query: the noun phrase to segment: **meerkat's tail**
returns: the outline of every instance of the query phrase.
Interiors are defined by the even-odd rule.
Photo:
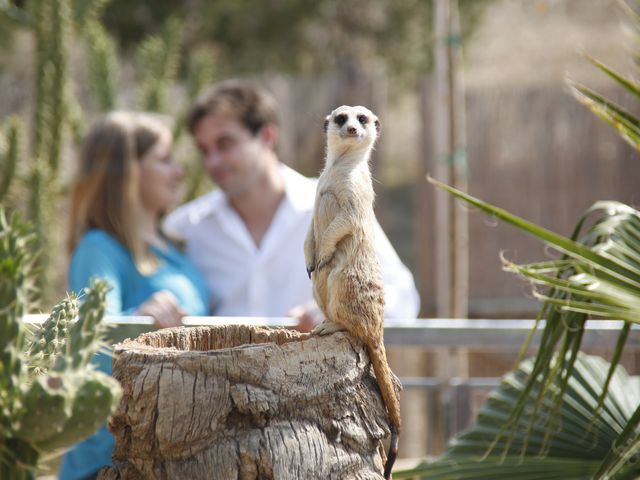
[[[391,471],[397,457],[398,449],[399,432],[397,432],[395,427],[392,426],[391,433],[391,440],[389,450],[387,453],[387,458],[384,469],[384,479],[387,480],[391,479]]]
[[[398,450],[398,443],[401,426],[399,400],[392,377],[392,373],[387,362],[385,349],[383,344],[380,342],[375,346],[369,346],[369,354],[378,385],[392,425],[391,432],[391,440],[384,471],[384,476],[385,480],[389,480],[392,468],[397,456]]]

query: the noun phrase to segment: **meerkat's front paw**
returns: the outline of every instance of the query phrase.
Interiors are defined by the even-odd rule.
[[[319,271],[323,269],[333,258],[333,255],[328,255],[324,256],[320,256],[316,266],[315,270]]]
[[[338,323],[325,320],[325,321],[315,327],[311,333],[313,335],[317,335],[322,336],[330,334],[341,331],[346,331],[345,327]]]

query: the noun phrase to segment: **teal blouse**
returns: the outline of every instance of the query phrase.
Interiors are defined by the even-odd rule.
[[[207,316],[209,300],[204,280],[196,269],[184,255],[171,245],[165,250],[153,247],[152,250],[159,260],[159,265],[155,272],[149,275],[143,275],[136,268],[132,256],[124,246],[104,231],[95,229],[87,232],[82,238],[72,256],[68,275],[69,289],[77,293],[87,286],[92,277],[99,277],[106,280],[111,288],[107,295],[107,315],[131,314],[154,293],[161,290],[167,290],[174,294],[183,310],[193,316]],[[95,473],[103,466],[110,465],[114,438],[104,425],[97,433],[73,447],[63,458],[59,473],[59,480],[79,480]],[[111,359],[106,355],[98,355],[94,362],[102,372],[111,374]]]

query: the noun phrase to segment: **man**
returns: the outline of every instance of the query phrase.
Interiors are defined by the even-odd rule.
[[[301,320],[300,329],[307,330],[320,319],[312,297],[311,283],[307,275],[303,251],[303,243],[312,214],[317,180],[306,178],[280,162],[276,153],[278,133],[277,107],[274,98],[262,88],[245,81],[229,80],[213,86],[196,101],[187,118],[188,127],[201,154],[204,169],[219,188],[179,208],[166,218],[164,229],[170,236],[183,239],[186,244],[186,253],[204,275],[211,295],[211,311],[216,316],[295,316]],[[419,308],[419,298],[410,272],[401,262],[379,225],[376,240],[386,291],[386,317],[415,318]]]

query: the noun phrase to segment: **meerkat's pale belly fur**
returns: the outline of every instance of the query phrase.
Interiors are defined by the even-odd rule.
[[[382,337],[384,310],[384,289],[378,259],[374,249],[373,210],[373,191],[367,163],[363,163],[350,170],[337,164],[320,176],[316,200],[316,214],[314,218],[314,232],[316,252],[330,252],[332,248],[326,245],[334,240],[328,235],[323,235],[332,222],[340,222],[348,233],[337,241],[330,258],[318,258],[329,262],[314,273],[313,291],[317,302],[329,321],[336,322],[367,344],[377,345]]]

